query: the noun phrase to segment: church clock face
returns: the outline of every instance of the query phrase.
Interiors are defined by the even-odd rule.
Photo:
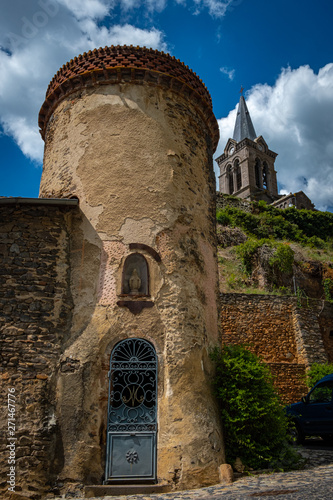
[[[235,150],[234,146],[231,146],[229,149],[229,155],[232,155],[233,154]]]
[[[262,144],[258,144],[258,149],[261,151],[263,151],[264,148]]]

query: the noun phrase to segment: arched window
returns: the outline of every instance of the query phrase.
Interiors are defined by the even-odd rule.
[[[241,189],[242,185],[242,178],[241,171],[239,163],[239,160],[236,160],[234,164],[235,171],[236,175],[236,189],[237,191]]]
[[[122,280],[122,294],[137,295],[149,295],[149,281],[148,264],[144,256],[138,253],[133,253],[128,256],[125,261],[123,269]]]
[[[261,178],[260,172],[261,168],[260,161],[257,157],[256,159],[255,164],[255,178],[256,186],[260,188],[261,187],[260,176]]]
[[[263,165],[263,187],[264,189],[268,189],[268,167],[266,162],[264,162]]]
[[[227,177],[228,175],[229,194],[233,194],[234,190],[233,174],[231,165],[230,164],[227,168],[227,173],[228,171]]]

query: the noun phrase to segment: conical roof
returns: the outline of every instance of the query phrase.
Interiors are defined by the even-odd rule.
[[[253,140],[257,137],[251,119],[245,100],[243,95],[241,95],[238,107],[237,114],[233,136],[233,139],[237,142],[239,142],[245,138],[249,138],[249,139]]]

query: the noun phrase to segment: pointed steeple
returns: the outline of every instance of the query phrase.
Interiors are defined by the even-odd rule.
[[[248,138],[253,141],[257,138],[251,119],[245,100],[243,95],[241,95],[238,107],[237,114],[233,136],[233,139],[237,142],[239,142],[245,138]]]

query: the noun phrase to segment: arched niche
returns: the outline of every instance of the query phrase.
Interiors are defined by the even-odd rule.
[[[122,275],[122,285],[121,292],[122,294],[135,296],[142,295],[149,295],[149,272],[148,265],[147,261],[143,255],[139,253],[131,253],[126,259],[124,263]]]

